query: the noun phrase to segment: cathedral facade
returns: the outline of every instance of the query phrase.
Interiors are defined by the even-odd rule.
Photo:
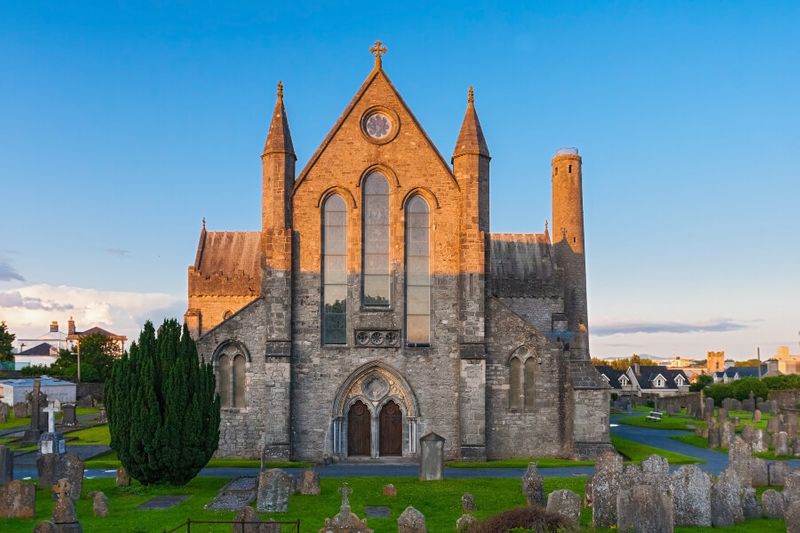
[[[609,388],[589,362],[581,159],[575,149],[560,149],[552,160],[553,231],[534,234],[491,233],[489,225],[490,157],[470,88],[466,111],[450,164],[443,158],[383,70],[381,58],[386,49],[375,43],[375,67],[299,175],[280,84],[262,159],[262,229],[254,232],[212,232],[203,227],[194,264],[188,268],[189,305],[185,317],[203,359],[214,364],[222,407],[219,456],[308,460],[411,459],[419,454],[419,439],[430,432],[444,437],[446,458],[485,459],[533,456],[587,457],[609,448]]]

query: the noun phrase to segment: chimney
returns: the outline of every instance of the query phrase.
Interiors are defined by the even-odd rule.
[[[57,333],[59,330],[58,322],[56,321],[52,321],[50,325],[50,332],[53,333]]]
[[[70,317],[68,321],[68,335],[74,335],[75,333],[75,323],[73,319],[73,317]]]
[[[640,374],[640,364],[639,362],[635,362],[633,365],[634,369],[634,374],[637,376],[641,375]]]

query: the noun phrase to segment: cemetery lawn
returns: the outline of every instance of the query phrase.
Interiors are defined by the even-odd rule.
[[[612,434],[611,439],[613,444],[617,451],[629,461],[638,463],[647,458],[651,455],[656,454],[668,459],[670,464],[687,464],[704,463],[705,461],[696,458],[635,442]]]
[[[110,445],[110,435],[107,423],[104,424],[74,431],[68,432],[64,434],[66,440],[69,445]]]
[[[670,439],[686,443],[699,448],[708,448],[708,440],[706,438],[692,434],[685,435],[678,435],[670,437]],[[773,449],[765,452],[754,452],[753,456],[768,460],[788,460],[796,458],[792,455],[776,455]],[[717,447],[713,449],[716,451],[728,453],[728,448]]]
[[[618,423],[632,426],[656,429],[673,430],[692,430],[696,427],[705,427],[705,421],[696,419],[685,414],[672,415],[662,414],[661,421],[653,421],[646,418],[652,409],[648,408],[646,412],[638,415],[634,415],[618,419]]]
[[[452,461],[447,463],[447,467],[458,468],[526,468],[530,462],[535,462],[538,468],[551,468],[562,467],[585,466],[593,466],[595,461],[583,460],[575,460],[547,457],[539,458],[514,458],[502,460],[486,461]]]
[[[110,450],[85,461],[85,468],[114,469],[122,466],[115,451]],[[245,468],[260,468],[260,460],[256,459],[242,459],[212,458],[206,466],[207,468],[218,467]],[[290,461],[280,462],[276,461],[267,463],[267,468],[309,468],[313,467],[313,463],[303,462],[294,462]]]

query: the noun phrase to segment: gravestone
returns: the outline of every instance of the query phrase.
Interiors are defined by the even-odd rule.
[[[769,485],[769,480],[768,465],[765,460],[757,457],[752,457],[750,462],[751,476],[751,482],[753,487],[761,487]]]
[[[367,518],[386,518],[391,516],[391,508],[384,506],[365,506],[365,514]]]
[[[66,426],[72,427],[78,425],[76,410],[76,404],[72,403],[63,403],[62,406],[62,424]]]
[[[784,520],[787,533],[800,533],[800,500],[790,502],[786,502],[784,513]]]
[[[764,516],[768,518],[777,519],[782,519],[784,515],[785,505],[783,494],[773,489],[767,489],[762,495],[762,507]]]
[[[535,462],[530,462],[528,467],[522,478],[522,486],[526,499],[527,505],[532,506],[534,505],[544,507],[546,503],[544,494],[543,479],[539,473]]]
[[[566,519],[575,526],[579,525],[581,509],[581,499],[579,495],[571,490],[561,489],[552,492],[548,495],[546,509],[548,513],[558,514]]]
[[[57,484],[52,489],[57,498],[56,502],[53,508],[52,521],[55,526],[57,531],[62,532],[78,533],[82,531],[82,527],[77,519],[74,506],[74,500],[72,497],[73,489],[69,480],[64,478],[58,480]]]
[[[4,445],[0,445],[0,485],[7,484],[13,480],[14,464],[14,454],[13,450]]]
[[[34,378],[33,383],[33,390],[26,395],[29,413],[31,420],[29,427],[25,432],[23,438],[24,442],[38,442],[42,432],[47,429],[47,420],[42,411],[46,405],[46,395],[41,392],[41,382],[39,378]]]
[[[762,413],[759,409],[755,409],[753,413],[753,422],[760,422],[762,417]]]
[[[740,482],[743,487],[748,487],[752,486],[752,474],[751,467],[752,451],[750,445],[746,443],[743,439],[737,436],[733,440],[729,448],[729,464],[728,468],[736,474]]]
[[[477,519],[473,516],[469,514],[463,514],[456,522],[456,531],[459,533],[469,533],[478,523]]]
[[[790,471],[789,467],[784,461],[775,461],[770,463],[768,467],[769,479],[769,486],[784,486],[786,477]]]
[[[670,479],[669,463],[666,458],[654,454],[650,456],[641,463],[641,471],[640,482],[644,484],[650,484],[664,491],[668,491]]]
[[[436,433],[431,432],[421,438],[420,439],[421,458],[419,479],[423,481],[441,480],[444,476],[444,449],[445,439]]]
[[[685,465],[672,473],[670,483],[673,496],[674,522],[675,526],[690,526],[709,527],[711,523],[711,480],[708,474],[695,465]]]
[[[592,524],[594,528],[611,527],[617,524],[617,496],[620,486],[623,469],[623,458],[615,452],[610,450],[603,453],[596,459],[595,472],[592,478],[591,499],[592,511]]]
[[[41,435],[40,440],[40,452],[43,454],[64,454],[66,451],[65,441],[63,435],[57,432],[55,428],[55,415],[59,410],[53,401],[48,407],[43,410],[48,416],[48,427],[47,432]]]
[[[59,464],[62,465],[62,469],[59,473],[59,478],[66,478],[70,483],[71,490],[70,495],[75,502],[80,498],[82,488],[84,473],[84,463],[77,454],[70,453],[65,455],[59,456]]]
[[[794,457],[800,457],[800,436],[795,439],[795,441],[792,449]]]
[[[708,425],[708,447],[713,449],[720,447],[720,430],[719,425],[714,419],[710,419]]]
[[[382,492],[384,496],[389,497],[396,497],[397,495],[397,491],[396,487],[392,484],[388,484],[383,486],[383,490]]]
[[[672,498],[660,488],[649,484],[641,484],[628,488],[620,489],[617,498],[617,527],[619,531],[629,532],[644,533],[671,532],[674,527],[673,505]]]
[[[125,467],[121,466],[116,469],[116,486],[121,487],[128,487],[130,484],[130,477]]]
[[[108,497],[101,491],[92,491],[89,495],[93,502],[93,513],[95,517],[107,517],[109,512],[108,507]]]
[[[714,408],[715,406],[713,398],[706,398],[704,402],[704,417],[707,419],[713,417]]]
[[[147,510],[164,510],[173,508],[182,503],[190,497],[189,495],[163,495],[153,497],[139,505],[136,509]]]
[[[790,455],[789,445],[788,440],[788,433],[782,431],[775,434],[774,439],[774,450],[776,455],[781,456],[785,456]]]
[[[19,402],[14,405],[14,414],[15,418],[29,418],[30,414],[29,404],[26,402]]]
[[[750,412],[753,412],[755,409],[755,400],[753,399],[746,399],[742,401],[742,410]]]
[[[744,518],[748,520],[762,517],[762,510],[756,496],[756,490],[752,487],[748,487],[744,489],[742,497],[742,505]]]
[[[10,408],[7,404],[0,402],[0,423],[4,423],[8,421],[10,414]]]
[[[461,498],[462,510],[466,512],[474,512],[476,509],[476,505],[475,500],[473,495],[469,493],[464,493]]]
[[[755,433],[756,429],[754,426],[745,424],[742,428],[740,435],[744,441],[752,446],[755,439]]]
[[[229,482],[220,490],[212,501],[205,505],[205,509],[220,511],[237,511],[247,506],[256,499],[257,481],[257,477],[239,477]]]
[[[774,434],[779,432],[781,424],[780,423],[780,419],[777,417],[771,417],[767,422],[767,429],[768,433]]]
[[[33,533],[57,533],[55,525],[50,521],[40,521],[35,525],[33,529]]]
[[[278,512],[283,513],[288,511],[289,496],[294,492],[294,482],[291,476],[279,469],[272,469],[260,472],[258,484],[257,503],[257,510],[260,512]]]
[[[764,452],[768,451],[769,446],[767,441],[768,435],[761,429],[755,429],[753,442],[751,444],[754,452]]]
[[[340,512],[332,518],[326,518],[324,527],[318,531],[321,533],[374,533],[372,529],[368,528],[366,520],[362,520],[350,510],[349,496],[353,491],[346,482],[340,487],[339,492],[342,496],[342,502],[340,508]]]
[[[37,467],[39,483],[43,486],[53,486],[61,476],[59,474],[57,470],[60,456],[53,454],[45,454],[39,456],[37,459]]]
[[[785,480],[783,492],[787,505],[792,502],[800,501],[800,467],[787,473]]]
[[[742,487],[734,471],[728,469],[724,471],[712,481],[711,496],[711,511],[712,525],[716,527],[730,526],[742,522],[744,518],[741,499],[742,493]]]
[[[727,414],[728,410],[725,406],[725,402],[723,400],[723,406],[718,409],[718,420],[721,422],[725,420],[727,420]]]
[[[730,421],[726,420],[720,426],[720,446],[723,448],[729,448],[734,439],[735,433],[734,425]]]
[[[298,485],[298,491],[304,495],[320,495],[320,481],[319,474],[313,470],[305,470],[301,475]]]
[[[398,518],[397,522],[398,526],[398,533],[427,533],[426,523],[424,515],[418,510],[411,506],[408,506],[401,514]]]
[[[790,439],[794,439],[797,435],[798,431],[798,418],[796,413],[788,412],[784,414],[784,426],[787,433]]]
[[[258,513],[249,505],[241,508],[238,512],[234,519],[234,524],[232,528],[232,533],[263,533],[262,526],[265,524],[262,524]]]
[[[28,483],[24,483],[20,480],[14,480],[5,485],[0,486],[0,518],[33,518],[35,511],[35,485]]]

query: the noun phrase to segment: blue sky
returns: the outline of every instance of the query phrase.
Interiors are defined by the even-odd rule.
[[[260,154],[274,101],[276,82],[281,79],[299,166],[303,166],[372,68],[369,46],[378,38],[388,46],[384,68],[442,153],[449,159],[463,115],[468,85],[475,85],[476,104],[492,155],[492,230],[539,233],[550,214],[549,160],[559,146],[577,146],[583,155],[592,351],[596,355],[704,355],[707,350],[725,350],[736,358],[751,354],[759,344],[768,355],[780,344],[790,344],[797,354],[800,325],[800,247],[798,243],[800,179],[800,68],[800,5],[796,2],[530,2],[509,4],[333,2],[293,3],[47,3],[21,2],[0,5],[0,192],[0,317],[25,336],[44,331],[49,320],[95,322],[135,335],[143,319],[183,314],[187,266],[193,261],[202,216],[213,230],[258,230],[260,223]]]

